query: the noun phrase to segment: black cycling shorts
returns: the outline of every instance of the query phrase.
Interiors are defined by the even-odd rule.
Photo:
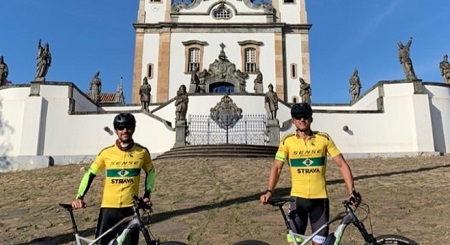
[[[133,215],[132,207],[128,207],[126,208],[101,208],[98,220],[96,232],[96,238],[115,225],[119,222],[124,218]],[[123,222],[125,223],[118,227],[103,238],[99,240],[98,244],[106,245],[117,236],[121,234],[121,233],[127,226],[128,222]],[[139,229],[132,229],[128,234],[126,240],[124,244],[129,245],[137,245],[139,241]]]
[[[295,200],[289,204],[289,212],[288,217],[291,228],[295,233],[301,234],[305,234],[306,229],[307,225],[309,219],[311,225],[312,233],[316,231],[329,220],[329,201],[327,198],[321,199],[308,199],[297,197],[293,197]],[[318,235],[325,237],[327,236],[329,231],[328,227],[327,227],[317,234]]]

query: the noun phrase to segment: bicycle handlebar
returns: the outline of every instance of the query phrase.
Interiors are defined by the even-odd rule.
[[[282,206],[286,203],[288,202],[292,202],[296,199],[292,198],[275,197],[272,197],[267,200],[267,203],[271,204],[273,206]]]
[[[356,207],[360,206],[359,205],[362,201],[362,197],[360,193],[355,191],[352,192],[352,196],[347,200],[343,201],[343,203],[345,206],[352,205]]]
[[[267,203],[272,204],[270,205],[279,207],[282,206],[286,203],[291,202],[292,202],[296,199],[289,197],[287,198],[283,197],[272,197],[268,199]],[[352,192],[352,197],[342,202],[345,206],[349,206],[352,205],[356,207],[362,202],[362,197],[360,193],[355,191]]]
[[[145,202],[144,201],[143,199],[135,195],[132,195],[133,200],[134,198],[136,205],[137,203],[138,208],[146,209],[148,210],[152,210],[151,203],[150,205]]]

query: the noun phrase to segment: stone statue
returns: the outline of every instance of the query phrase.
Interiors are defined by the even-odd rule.
[[[398,51],[400,63],[402,66],[404,72],[408,80],[413,80],[417,79],[417,78],[414,71],[412,61],[410,57],[410,48],[412,41],[412,37],[410,37],[410,38],[406,45],[403,45],[399,40],[398,45],[399,49]]]
[[[101,100],[101,95],[100,97],[102,84],[101,83],[101,79],[99,78],[100,72],[97,72],[92,79],[90,84],[90,88],[91,98],[95,103],[99,103]]]
[[[440,65],[441,74],[443,78],[445,83],[450,84],[450,63],[448,61],[448,55],[445,54],[443,57],[443,61],[441,61],[439,67]]]
[[[299,79],[300,83],[300,93],[299,93],[301,100],[301,102],[311,104],[311,88],[309,83],[306,83],[304,79],[300,77]]]
[[[358,71],[356,68],[353,73],[349,80],[350,86],[349,92],[351,95],[351,102],[353,102],[357,100],[359,98],[360,94],[361,87],[360,79],[358,75]]]
[[[144,76],[143,83],[140,87],[139,92],[142,109],[147,110],[150,102],[151,96],[151,86],[152,85],[148,84],[148,80],[146,76],[145,78]]]
[[[274,85],[270,84],[268,86],[269,91],[265,94],[265,107],[267,114],[268,121],[269,120],[275,120],[277,115],[278,105],[278,98],[276,92],[273,91],[273,86]]]
[[[45,81],[45,78],[47,74],[48,70],[51,65],[52,60],[49,45],[47,42],[43,48],[41,44],[41,39],[39,39],[38,46],[37,58],[38,62],[37,64],[35,81]]]
[[[191,73],[190,86],[189,92],[192,93],[199,93],[200,89],[199,87],[200,81],[199,76],[197,74],[198,69],[196,66],[192,71]]]
[[[185,121],[186,119],[186,115],[188,107],[188,103],[189,101],[185,85],[181,85],[178,90],[175,102],[176,110],[176,121]]]
[[[4,86],[7,85],[7,79],[9,71],[8,68],[7,64],[4,61],[4,57],[2,56],[0,56],[0,86]]]
[[[203,71],[198,74],[199,81],[198,90],[199,93],[206,93],[206,79],[208,75],[208,72],[205,68]]]
[[[254,81],[254,89],[255,93],[263,93],[263,76],[259,69],[256,77]]]

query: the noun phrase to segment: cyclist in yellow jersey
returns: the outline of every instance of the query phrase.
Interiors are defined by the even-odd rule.
[[[313,233],[329,220],[329,204],[326,186],[326,165],[327,155],[331,156],[333,160],[340,170],[348,190],[349,195],[352,196],[355,191],[352,173],[349,166],[329,135],[322,132],[316,132],[311,130],[312,114],[313,114],[311,106],[307,103],[299,103],[292,106],[291,110],[292,122],[296,128],[296,132],[283,137],[281,141],[270,171],[268,183],[266,192],[260,198],[261,203],[267,203],[267,201],[272,195],[281,173],[282,168],[285,162],[288,162],[290,168],[291,182],[291,196],[296,200],[290,204],[288,219],[293,231],[299,234],[305,234],[307,224],[309,219]],[[328,229],[325,229],[313,238],[313,244],[322,244],[325,240],[328,234]],[[287,236],[288,243],[293,244],[290,236]]]
[[[141,169],[146,173],[144,188],[144,201],[150,204],[150,195],[154,186],[155,174],[149,151],[144,147],[134,142],[132,137],[135,130],[136,121],[133,115],[129,113],[121,113],[114,117],[113,125],[118,138],[114,145],[105,148],[99,153],[82,179],[76,196],[76,200],[72,202],[73,209],[84,208],[86,205],[83,199],[96,175],[104,170],[105,174],[105,180],[101,205],[96,232],[96,238],[112,227],[125,217],[132,215],[133,200],[132,195],[138,196]],[[99,241],[99,244],[107,244],[125,229],[127,223],[110,233]],[[137,230],[132,230],[129,234],[125,244],[130,245],[138,244],[139,235]]]

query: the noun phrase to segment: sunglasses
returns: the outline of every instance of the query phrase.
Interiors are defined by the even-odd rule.
[[[130,130],[134,130],[134,127],[129,125],[120,125],[116,127],[116,130],[120,130],[121,131],[125,129],[125,128],[130,131]]]
[[[304,120],[310,120],[311,118],[311,116],[309,115],[293,115],[293,118],[299,120],[303,119]]]

